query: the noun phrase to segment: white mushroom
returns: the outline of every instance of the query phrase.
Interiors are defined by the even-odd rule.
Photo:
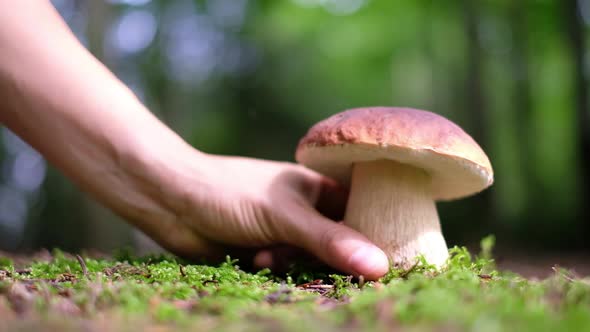
[[[476,142],[458,126],[441,116],[429,112],[406,108],[373,107],[354,109],[337,114],[313,126],[299,144],[296,155],[297,161],[350,187],[350,193],[344,223],[362,233],[384,250],[394,265],[407,268],[414,264],[416,256],[423,255],[429,263],[442,267],[448,256],[448,250],[441,230],[435,200],[452,200],[471,195],[485,189],[493,183],[493,171],[488,158]]]

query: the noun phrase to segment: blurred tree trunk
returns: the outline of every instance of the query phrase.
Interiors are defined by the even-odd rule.
[[[487,138],[485,121],[487,110],[483,89],[483,53],[479,43],[478,30],[479,13],[478,9],[479,1],[473,0],[463,0],[463,6],[466,32],[467,34],[467,59],[466,100],[466,108],[470,117],[468,117],[474,138],[485,150]]]
[[[587,238],[590,233],[590,210],[587,205],[590,198],[590,115],[589,110],[590,102],[588,92],[588,78],[586,72],[585,56],[586,52],[585,31],[584,23],[581,14],[578,0],[565,0],[565,19],[569,44],[573,62],[573,77],[575,85],[574,90],[576,105],[576,117],[575,119],[578,131],[578,156],[580,164],[579,174],[580,178],[580,216],[583,226],[584,232],[580,234],[581,238]]]
[[[533,117],[532,110],[532,101],[530,85],[530,76],[529,67],[527,59],[528,45],[526,0],[521,1],[515,1],[510,4],[510,10],[509,17],[513,36],[511,58],[511,69],[514,79],[513,93],[512,98],[514,101],[514,113],[518,135],[520,162],[520,171],[522,184],[525,189],[525,198],[535,194],[537,187],[535,176],[533,158],[533,147],[530,137],[530,124]],[[526,201],[525,204],[530,204],[530,201]]]
[[[487,123],[488,111],[486,99],[484,92],[484,55],[479,41],[478,28],[478,23],[481,19],[479,9],[481,2],[476,0],[463,0],[462,3],[465,28],[467,36],[467,55],[465,91],[466,95],[466,101],[465,106],[468,123],[471,129],[472,136],[480,145],[484,151],[488,151],[488,138]],[[492,222],[495,219],[493,215],[491,191],[487,190],[477,196],[478,204],[477,208],[481,217],[480,225],[485,229],[489,229]]]

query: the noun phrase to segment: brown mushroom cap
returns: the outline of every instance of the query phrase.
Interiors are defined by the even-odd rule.
[[[314,125],[299,143],[296,154],[296,161],[346,185],[350,182],[352,164],[358,162],[387,159],[414,166],[424,170],[431,175],[433,198],[437,200],[450,200],[468,196],[481,191],[493,183],[493,172],[489,159],[476,142],[458,126],[444,117],[430,112],[407,108],[378,107],[352,109],[334,115]]]

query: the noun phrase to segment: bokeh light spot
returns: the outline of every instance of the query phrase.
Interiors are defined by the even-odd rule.
[[[150,45],[154,39],[157,29],[157,23],[153,14],[147,10],[133,10],[120,17],[119,20],[111,31],[110,38],[110,43],[115,50],[124,54],[133,54],[141,51]]]
[[[46,172],[46,165],[44,160],[40,154],[33,150],[22,150],[16,157],[13,163],[11,180],[17,188],[29,192],[33,192],[39,189],[45,178]]]

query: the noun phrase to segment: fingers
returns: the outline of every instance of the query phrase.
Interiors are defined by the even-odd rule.
[[[384,275],[389,270],[389,262],[386,254],[361,234],[346,226],[332,221],[322,216],[310,207],[298,207],[290,215],[290,224],[294,226],[293,232],[289,240],[291,244],[301,247],[312,253],[329,265],[344,272],[358,276],[363,275],[366,279],[374,280]]]
[[[305,168],[303,175],[300,179],[301,184],[298,186],[302,195],[313,205],[314,205],[319,212],[326,217],[333,220],[341,220],[343,219],[349,192],[348,188],[341,186],[333,179],[326,177]]]
[[[274,265],[274,256],[271,250],[269,249],[263,249],[256,254],[253,260],[253,264],[255,268],[270,268],[272,269]]]
[[[254,267],[259,269],[264,268],[270,268],[273,272],[278,273],[288,272],[294,262],[301,261],[309,262],[316,260],[308,253],[300,248],[292,246],[276,246],[259,250],[254,257],[253,262]]]
[[[323,215],[328,218],[334,220],[343,220],[347,202],[349,193],[349,189],[340,185],[335,181],[329,178],[321,176],[320,181],[320,188],[319,195],[315,204],[316,209]]]
[[[153,239],[164,248],[179,256],[188,259],[204,259],[216,261],[225,258],[225,252],[224,247],[217,243],[200,236],[188,228],[183,223],[167,219],[162,219],[157,222],[147,222],[137,225],[140,230]]]

